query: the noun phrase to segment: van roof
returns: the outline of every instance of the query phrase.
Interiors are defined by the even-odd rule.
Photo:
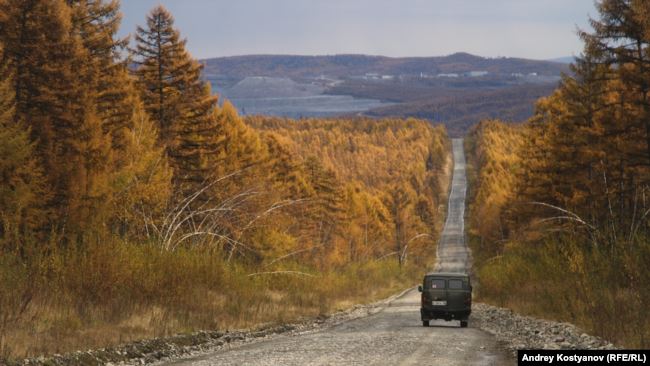
[[[425,275],[425,277],[468,277],[470,276],[466,273],[462,273],[458,272],[459,273],[447,272],[430,272]]]

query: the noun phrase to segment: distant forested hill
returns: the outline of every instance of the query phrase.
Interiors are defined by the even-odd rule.
[[[523,73],[521,74],[535,73],[542,75],[558,75],[562,72],[567,70],[567,65],[562,63],[547,61],[530,60],[518,58],[485,58],[465,53],[456,53],[448,56],[395,58],[380,56],[354,55],[308,56],[274,55],[253,55],[215,58],[204,60],[206,74],[219,75],[241,78],[249,76],[266,76],[300,78],[309,78],[324,75],[329,77],[342,78],[373,73],[389,75],[418,75],[422,73],[435,75],[443,73],[461,73],[480,70],[501,74]]]
[[[551,83],[539,85],[525,85],[505,88],[466,90],[460,92],[443,95],[444,92],[433,94],[425,98],[407,102],[395,104],[370,110],[366,114],[373,117],[386,117],[390,116],[413,117],[444,124],[451,136],[461,136],[467,131],[478,121],[489,119],[498,119],[510,122],[519,122],[527,120],[533,114],[536,101],[540,98],[551,94],[557,85]]]

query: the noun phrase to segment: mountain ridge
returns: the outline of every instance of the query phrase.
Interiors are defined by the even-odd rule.
[[[444,56],[418,57],[393,57],[377,55],[353,54],[319,55],[297,55],[267,54],[231,56],[203,59],[206,75],[242,78],[249,76],[259,76],[305,78],[311,78],[321,76],[338,78],[358,76],[373,73],[398,76],[403,75],[461,73],[476,71],[485,71],[498,74],[527,73],[536,73],[540,75],[558,75],[568,69],[567,65],[557,62],[545,60],[534,60],[512,57],[487,58],[463,52],[459,52]]]

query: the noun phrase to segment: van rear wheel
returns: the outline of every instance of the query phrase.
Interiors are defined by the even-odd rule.
[[[468,321],[464,320],[461,320],[460,322],[460,326],[461,328],[465,328],[468,327]]]
[[[429,327],[430,323],[429,320],[424,320],[422,321],[423,327]]]

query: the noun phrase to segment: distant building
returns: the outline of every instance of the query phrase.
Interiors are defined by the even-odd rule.
[[[488,75],[488,71],[469,71],[471,72],[467,73],[467,76],[472,77],[480,77]]]
[[[459,76],[459,74],[455,73],[441,73],[436,75],[438,76],[436,77],[443,78],[458,78]]]
[[[366,73],[364,77],[364,79],[369,80],[378,80],[380,77],[381,76],[377,73]]]

